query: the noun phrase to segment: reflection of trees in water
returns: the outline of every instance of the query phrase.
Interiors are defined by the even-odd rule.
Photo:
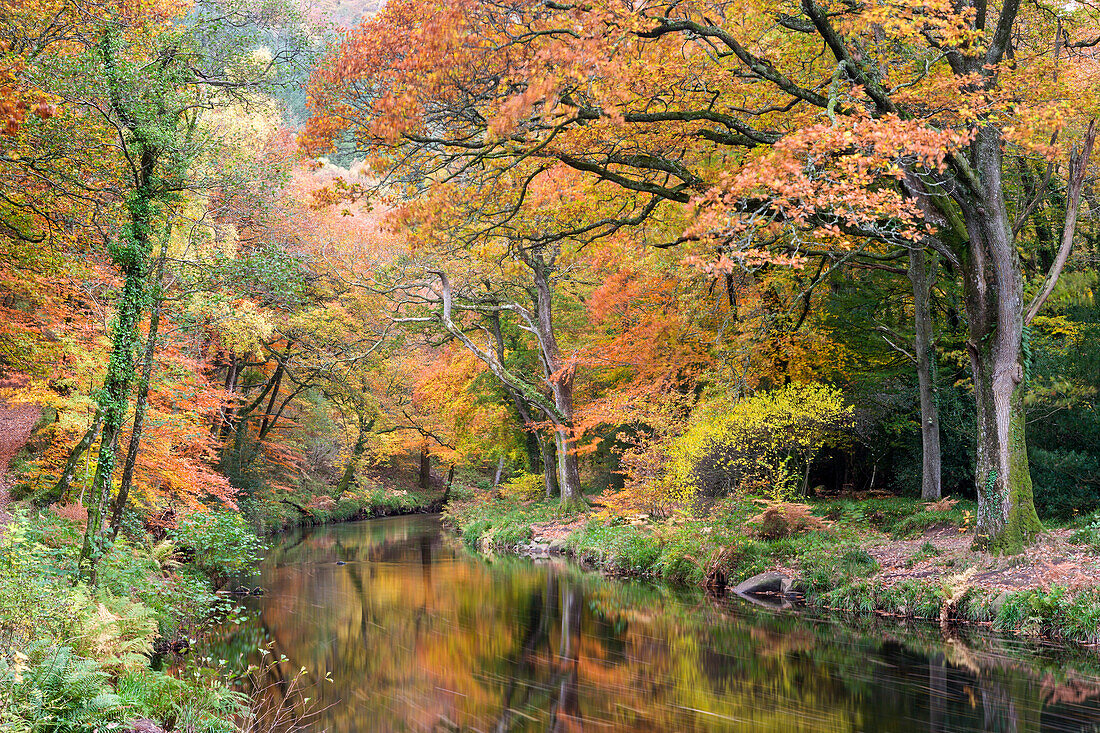
[[[580,644],[581,622],[581,606],[580,593],[576,586],[566,583],[562,588],[561,640],[558,661],[558,696],[555,704],[551,711],[551,722],[549,729],[555,733],[582,729],[579,707],[578,672],[578,649]]]
[[[317,533],[300,542],[268,576],[271,597],[262,600],[262,627],[289,661],[271,672],[287,680],[304,665],[316,681],[331,671],[334,683],[318,683],[315,696],[326,711],[315,727],[331,731],[412,730],[574,731],[579,730],[865,730],[991,731],[1090,730],[1100,717],[1093,665],[1079,657],[1080,672],[1060,670],[1063,660],[1029,656],[1018,644],[985,637],[947,642],[934,627],[905,631],[893,626],[819,623],[804,617],[673,601],[659,592],[578,573],[566,566],[458,557],[431,524],[390,525],[386,531]]]

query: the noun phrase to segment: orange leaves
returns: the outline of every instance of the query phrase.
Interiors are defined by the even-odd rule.
[[[947,156],[969,142],[970,133],[933,129],[914,119],[904,120],[893,114],[875,118],[866,115],[844,116],[834,124],[810,125],[783,138],[764,154],[755,157],[735,172],[724,175],[719,184],[695,201],[699,214],[688,234],[721,242],[729,247],[711,270],[724,271],[735,265],[750,267],[768,262],[799,265],[798,251],[802,240],[843,249],[852,247],[849,238],[872,237],[902,242],[918,239],[928,230],[922,211],[893,182],[904,180],[907,169],[918,174],[944,172]],[[795,256],[783,261],[759,248],[781,236],[790,237]]]

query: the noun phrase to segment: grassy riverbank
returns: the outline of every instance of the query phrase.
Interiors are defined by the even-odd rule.
[[[560,513],[554,503],[483,499],[449,506],[445,517],[467,543],[483,551],[562,553],[604,572],[652,578],[706,587],[723,594],[750,577],[773,570],[789,578],[795,595],[807,605],[835,610],[950,622],[982,623],[1002,631],[1087,643],[1100,642],[1100,520],[1081,519],[1073,528],[1055,528],[1020,556],[998,557],[970,549],[975,507],[966,501],[929,504],[898,498],[817,501],[799,505],[765,505],[749,501],[724,501],[702,516],[679,514],[660,522],[642,516],[622,517],[595,508],[583,513]]]
[[[422,490],[380,489],[342,496],[337,500],[327,496],[315,497],[307,503],[300,503],[284,500],[249,506],[249,514],[257,531],[262,535],[275,534],[297,527],[312,526],[407,514],[439,512],[442,507],[442,493],[435,489]]]
[[[446,493],[442,477],[433,474],[422,489],[416,467],[391,462],[362,472],[353,488],[333,496],[333,487],[314,481],[304,480],[298,486],[265,492],[253,498],[240,501],[242,512],[259,535],[271,535],[294,528],[408,514],[440,512]],[[468,494],[455,488],[454,496],[468,497]]]

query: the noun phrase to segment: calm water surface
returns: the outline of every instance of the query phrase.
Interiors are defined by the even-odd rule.
[[[266,643],[287,661],[272,670],[272,694],[278,694],[279,682],[305,667],[315,712],[308,729],[336,733],[391,731],[1100,731],[1100,659],[1094,651],[1031,647],[1015,640],[983,635],[945,637],[938,628],[901,626],[858,619],[817,619],[791,612],[771,612],[741,602],[722,604],[671,589],[623,582],[577,571],[565,563],[503,558],[486,561],[465,551],[440,528],[437,517],[414,516],[323,527],[283,537],[261,569],[267,596],[253,600],[253,619],[224,632],[211,651],[228,659],[259,658],[255,650]]]

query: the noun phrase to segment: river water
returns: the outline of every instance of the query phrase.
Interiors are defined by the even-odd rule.
[[[744,601],[717,602],[691,592],[600,577],[564,563],[474,556],[443,531],[436,516],[411,516],[329,526],[286,535],[271,549],[260,573],[266,596],[249,600],[252,612],[243,623],[223,630],[209,651],[234,663],[255,662],[269,649],[261,687],[286,719],[310,711],[300,722],[303,730],[342,733],[381,731],[958,731],[1100,731],[1100,658],[1094,650],[1041,647],[991,634],[942,632],[938,627],[760,609]]]

